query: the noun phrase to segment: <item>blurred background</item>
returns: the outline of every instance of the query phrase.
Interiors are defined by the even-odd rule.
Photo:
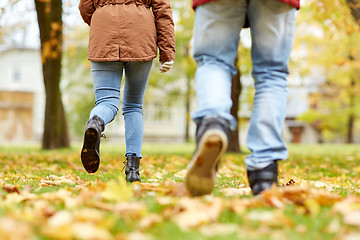
[[[41,144],[44,149],[68,147],[82,141],[83,133],[88,116],[94,104],[94,96],[90,68],[90,63],[87,59],[87,48],[89,27],[82,21],[78,9],[78,0],[0,0],[0,144]],[[289,143],[317,144],[322,143],[360,143],[360,30],[360,0],[301,0],[302,7],[297,14],[297,26],[295,42],[291,57],[290,68],[288,106],[283,134],[284,139]],[[174,66],[171,71],[160,75],[158,58],[154,63],[144,103],[144,142],[165,142],[182,143],[194,140],[195,126],[189,115],[196,109],[194,76],[196,65],[192,58],[192,40],[194,13],[189,0],[171,0],[176,32],[176,58]],[[254,89],[251,74],[251,59],[250,54],[251,42],[249,29],[245,29],[240,33],[241,41],[239,46],[237,64],[239,72],[233,79],[232,97],[233,101],[232,114],[239,120],[238,131],[233,134],[230,151],[240,151],[239,145],[245,145],[249,118],[251,114]],[[117,118],[106,127],[107,141],[124,143],[124,122],[120,110]]]

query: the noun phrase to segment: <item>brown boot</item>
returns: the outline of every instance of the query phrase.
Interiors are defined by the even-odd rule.
[[[226,150],[228,145],[230,133],[229,122],[225,119],[210,117],[205,117],[198,126],[196,134],[197,142],[197,149],[192,159],[187,168],[188,170],[184,180],[186,188],[192,196],[199,196],[212,193],[216,179],[216,173],[220,159]]]

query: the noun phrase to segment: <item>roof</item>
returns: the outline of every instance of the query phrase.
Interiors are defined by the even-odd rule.
[[[0,48],[0,54],[3,54],[14,51],[40,51],[40,49],[38,48],[22,46],[5,46]]]

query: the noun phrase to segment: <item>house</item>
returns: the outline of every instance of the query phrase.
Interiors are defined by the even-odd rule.
[[[3,134],[0,134],[0,142],[18,142],[39,141],[42,134],[45,96],[44,91],[44,85],[42,79],[42,70],[40,53],[38,49],[15,47],[0,51],[0,125]]]

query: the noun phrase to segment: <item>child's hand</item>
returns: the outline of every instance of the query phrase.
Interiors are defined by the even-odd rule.
[[[162,73],[164,73],[170,70],[172,67],[174,63],[174,60],[170,60],[172,61],[163,62],[165,63],[160,63],[159,71]]]

